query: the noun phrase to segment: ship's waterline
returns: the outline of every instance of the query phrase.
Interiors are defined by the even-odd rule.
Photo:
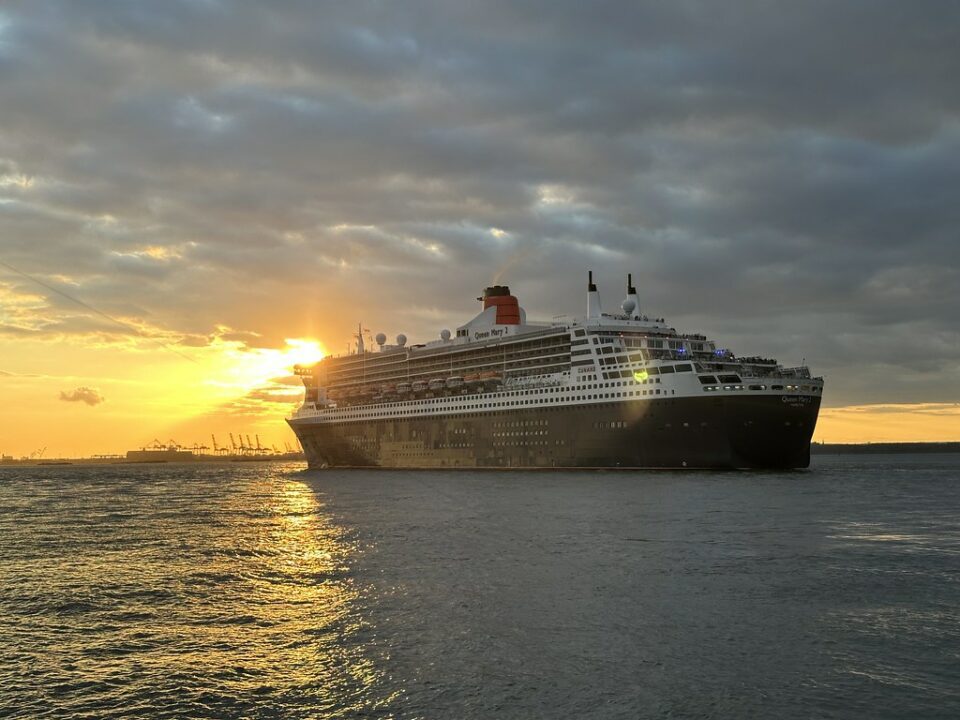
[[[493,286],[483,291],[483,311],[452,334],[444,329],[435,342],[407,347],[403,334],[390,346],[380,333],[377,352],[367,351],[359,334],[356,354],[329,358],[298,371],[306,387],[305,402],[288,421],[300,440],[311,466],[454,467],[803,468],[809,465],[809,450],[823,391],[823,379],[812,377],[807,367],[785,368],[773,359],[737,356],[701,334],[680,334],[663,320],[643,315],[630,278],[620,313],[603,313],[592,273],[588,283],[588,311],[585,317],[545,323],[530,322],[507,286]]]

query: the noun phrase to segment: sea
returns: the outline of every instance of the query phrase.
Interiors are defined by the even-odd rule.
[[[299,464],[250,463],[0,467],[0,716],[10,718],[960,718],[960,455],[814,456],[810,470],[790,472],[715,472],[307,471]]]

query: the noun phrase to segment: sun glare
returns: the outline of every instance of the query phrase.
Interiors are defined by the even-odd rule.
[[[295,365],[308,365],[319,361],[325,356],[320,343],[314,340],[299,338],[285,339],[285,346],[279,349],[271,348],[251,348],[230,347],[226,350],[224,360],[226,366],[223,378],[228,384],[244,390],[250,390],[268,383],[272,380],[291,375]]]

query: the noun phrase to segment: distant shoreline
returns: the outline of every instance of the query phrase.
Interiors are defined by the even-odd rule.
[[[811,443],[811,454],[815,455],[834,454],[911,454],[934,453],[960,453],[960,442],[885,442],[881,443],[859,443],[849,444],[827,443]]]
[[[136,465],[259,462],[289,462],[304,461],[303,455],[299,453],[285,453],[271,456],[241,456],[237,455],[223,456],[199,455],[190,458],[135,460],[124,457],[25,459],[4,458],[0,463],[0,467],[74,465]],[[960,453],[960,442],[887,442],[865,443],[824,443],[812,442],[811,447],[811,455],[864,454],[945,454]]]
[[[3,458],[0,462],[0,467],[75,465],[147,465],[170,464],[225,463],[303,462],[304,458],[302,453],[282,453],[267,455],[201,455],[185,454],[168,458],[158,457],[147,459],[132,459],[122,456],[36,459],[22,458]]]

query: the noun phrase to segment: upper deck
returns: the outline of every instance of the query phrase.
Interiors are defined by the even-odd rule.
[[[808,368],[782,368],[776,360],[758,357],[739,358],[702,334],[680,334],[662,319],[651,319],[640,313],[631,283],[620,313],[602,313],[591,276],[587,316],[545,323],[528,323],[523,310],[505,286],[495,286],[484,291],[484,311],[452,333],[443,330],[438,340],[408,347],[402,334],[395,345],[387,345],[385,335],[378,335],[378,352],[368,351],[358,336],[357,353],[327,358],[313,366],[298,368],[307,390],[303,409],[362,407],[442,397],[478,395],[545,386],[578,387],[586,383],[609,382],[627,383],[674,372],[674,366],[713,380],[700,384],[736,387],[745,378],[781,380],[811,379]]]

